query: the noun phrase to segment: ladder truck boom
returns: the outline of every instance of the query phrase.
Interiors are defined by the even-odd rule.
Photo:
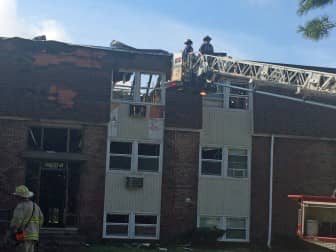
[[[304,89],[330,93],[336,93],[336,74],[325,72],[285,66],[267,63],[257,62],[245,60],[241,60],[226,56],[206,55],[198,55],[190,54],[185,58],[183,58],[181,53],[174,54],[173,62],[172,81],[190,81],[193,75],[198,77],[206,75],[214,77],[220,75],[225,75],[248,78],[252,80],[257,80],[270,82],[279,84],[295,86],[300,89]]]

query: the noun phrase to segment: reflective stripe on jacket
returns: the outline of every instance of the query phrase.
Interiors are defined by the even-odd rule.
[[[39,238],[39,231],[43,224],[43,215],[38,205],[29,200],[26,200],[18,204],[14,211],[13,216],[13,217],[10,224],[11,228],[17,230],[25,228],[24,231],[26,231],[27,236],[24,240],[38,240]],[[35,205],[34,212],[33,211],[33,204]],[[27,224],[28,220],[30,222]]]

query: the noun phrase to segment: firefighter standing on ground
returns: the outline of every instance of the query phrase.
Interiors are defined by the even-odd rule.
[[[210,44],[211,38],[210,36],[205,36],[203,39],[203,43],[199,49],[199,51],[201,54],[212,55],[214,53],[214,49],[211,43]]]
[[[16,207],[14,211],[12,219],[10,225],[11,232],[15,234],[16,233],[21,230],[25,233],[23,240],[18,242],[17,251],[22,252],[34,252],[34,248],[39,239],[39,232],[41,227],[43,223],[43,215],[40,208],[37,204],[30,200],[31,197],[33,197],[34,193],[29,191],[27,187],[23,185],[16,187],[16,191],[13,193],[20,201]]]

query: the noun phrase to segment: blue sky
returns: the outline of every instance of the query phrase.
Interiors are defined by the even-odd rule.
[[[208,34],[212,37],[215,50],[228,52],[233,57],[256,60],[336,67],[336,31],[326,40],[315,42],[303,39],[296,31],[298,25],[303,23],[309,18],[322,13],[333,13],[336,20],[335,4],[321,11],[317,10],[304,17],[297,17],[296,12],[298,0],[222,0],[192,1],[171,0],[167,1],[149,0],[59,0],[55,1],[45,0],[0,0],[0,36],[15,36],[31,37],[38,34],[44,33],[51,39],[67,41],[73,43],[108,46],[110,42],[114,39],[124,42],[138,48],[158,48],[167,50],[171,52],[181,50],[185,38],[191,38],[194,42],[194,48],[198,49],[203,36]]]

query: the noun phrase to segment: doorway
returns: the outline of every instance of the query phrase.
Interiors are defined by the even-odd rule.
[[[44,215],[44,227],[75,227],[77,224],[78,213],[77,205],[79,192],[80,163],[61,161],[49,161],[31,160],[27,162],[26,175],[26,183],[31,190],[35,193],[35,199],[38,203]]]

